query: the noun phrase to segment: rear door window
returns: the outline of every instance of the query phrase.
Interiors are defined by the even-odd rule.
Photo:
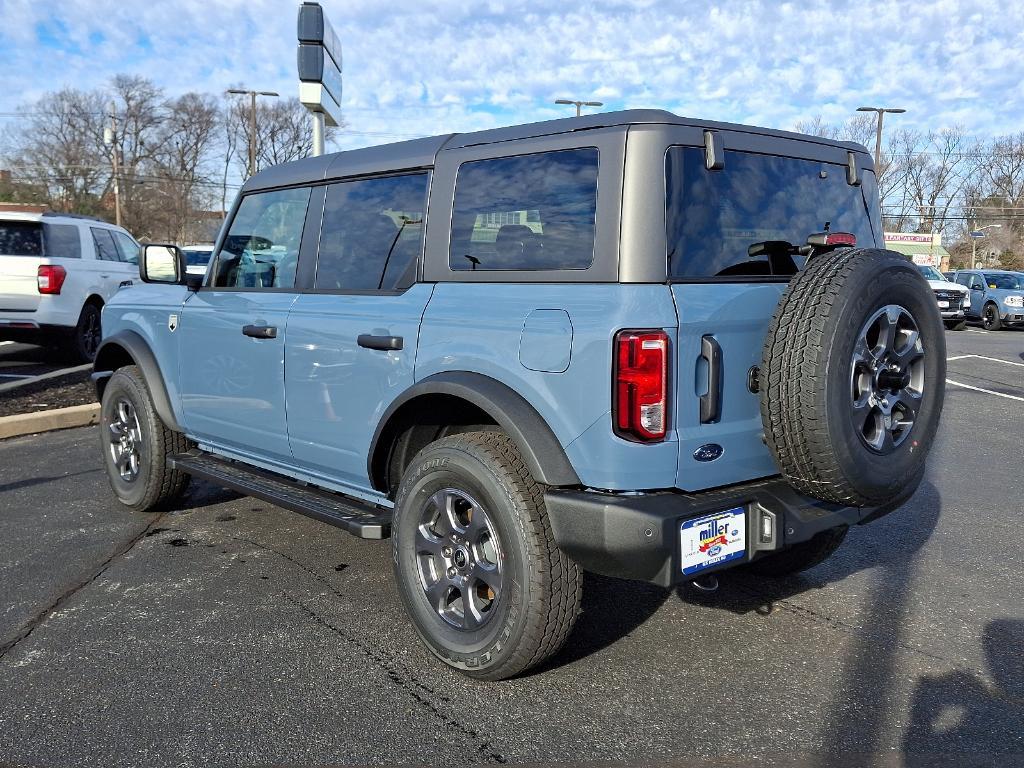
[[[19,256],[34,256],[38,257],[43,255],[43,245],[41,231],[41,225],[37,222],[6,221],[0,223],[0,255]]]
[[[310,187],[304,187],[249,194],[242,199],[218,254],[214,287],[263,289],[274,288],[290,288],[294,286],[300,243],[311,191]]]
[[[803,257],[771,258],[767,255],[748,256],[749,247],[759,242],[782,241],[801,247],[811,234],[827,231],[853,233],[859,246],[873,246],[875,241],[870,216],[862,187],[847,184],[846,166],[809,160],[726,150],[723,170],[708,171],[703,148],[673,146],[666,155],[666,218],[670,277],[678,280],[793,275],[802,263]]]
[[[69,258],[80,259],[82,254],[80,233],[78,227],[73,225],[44,223],[43,228],[46,255],[50,258]]]
[[[113,234],[122,261],[128,263],[137,265],[139,256],[139,245],[130,237],[122,232],[114,231]]]
[[[599,156],[597,148],[583,148],[467,162],[461,165],[457,175],[449,257],[449,267],[456,271],[517,270],[525,271],[586,269],[593,263]]]
[[[92,227],[91,230],[97,252],[97,257],[102,260],[113,261],[121,261],[120,256],[110,231],[106,229]]]
[[[321,232],[315,287],[321,290],[398,290],[415,282],[415,266],[422,248],[424,208],[426,201],[428,177],[424,172],[409,175],[350,181],[332,184],[327,189]]]

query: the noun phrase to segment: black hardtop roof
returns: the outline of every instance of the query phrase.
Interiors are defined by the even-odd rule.
[[[649,109],[632,109],[530,123],[458,134],[448,134],[351,150],[298,160],[272,167],[260,172],[245,182],[241,192],[319,181],[346,176],[434,166],[439,151],[521,139],[527,139],[599,128],[640,124],[682,125],[717,130],[758,134],[764,136],[799,140],[838,147],[867,155],[866,165],[870,168],[870,156],[863,145],[774,129],[681,117],[665,110]]]

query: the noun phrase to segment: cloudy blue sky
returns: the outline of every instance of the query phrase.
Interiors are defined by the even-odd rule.
[[[566,113],[550,103],[559,96],[603,100],[607,109],[660,106],[681,114],[784,128],[819,114],[829,121],[843,120],[861,103],[907,107],[901,124],[932,129],[958,123],[977,136],[1024,131],[1024,2],[965,0],[828,2],[632,0],[574,1],[322,0],[344,45],[345,112],[350,128],[338,141],[344,147],[381,143],[393,139],[537,120]],[[61,86],[97,87],[116,73],[136,73],[151,78],[172,94],[193,90],[217,92],[235,84],[295,94],[295,1],[279,0],[0,0],[0,120],[10,120],[15,107]]]

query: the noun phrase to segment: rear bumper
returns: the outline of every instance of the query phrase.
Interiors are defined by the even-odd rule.
[[[745,559],[710,568],[706,572],[730,567],[809,539],[819,532],[840,526],[864,523],[882,516],[893,508],[856,508],[824,503],[799,494],[780,477],[693,494],[669,491],[631,495],[586,491],[551,489],[545,495],[546,507],[556,541],[561,549],[586,570],[609,576],[650,582],[666,586],[689,580],[682,572],[679,540],[681,522],[705,514],[740,507],[747,511],[747,553]],[[761,534],[761,518],[772,517],[772,536],[766,540]]]
[[[0,341],[12,341],[29,344],[44,345],[65,339],[74,331],[74,327],[41,323],[29,320],[13,319],[0,317]]]

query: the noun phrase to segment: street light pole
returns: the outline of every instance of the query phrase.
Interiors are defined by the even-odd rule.
[[[603,102],[593,101],[585,101],[565,99],[558,99],[553,103],[560,105],[574,105],[576,109],[576,116],[581,117],[581,107],[586,106],[599,107],[603,106]]]
[[[978,268],[976,242],[979,239],[987,236],[981,234],[985,229],[996,228],[1001,228],[1002,224],[992,224],[983,226],[969,232],[972,243],[972,268]]]
[[[907,111],[902,108],[871,107],[863,106],[856,109],[860,112],[874,112],[877,114],[876,135],[876,142],[874,160],[876,176],[878,174],[880,166],[880,160],[882,136],[883,118],[885,113],[899,114]]]
[[[256,111],[256,100],[258,96],[278,97],[279,93],[270,91],[261,91],[242,89],[228,89],[226,93],[234,95],[246,95],[250,96],[250,125],[248,149],[248,174],[251,178],[256,172],[256,128],[257,124]]]

